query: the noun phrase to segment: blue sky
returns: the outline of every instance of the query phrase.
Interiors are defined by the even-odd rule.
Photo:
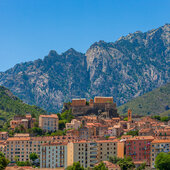
[[[128,33],[132,33],[138,30],[145,31],[164,25],[166,23],[170,23],[170,0],[0,0],[0,71],[4,71],[18,63],[45,57],[51,49],[56,50],[59,54],[72,47],[78,51],[82,52],[86,52],[90,45],[97,41],[102,40],[109,42],[117,40],[121,36],[127,35]]]

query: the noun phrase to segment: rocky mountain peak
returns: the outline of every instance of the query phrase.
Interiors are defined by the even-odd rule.
[[[56,51],[52,50],[43,60],[40,59],[33,62],[28,62],[19,64],[7,71],[0,74],[0,85],[8,87],[11,91],[25,102],[37,105],[44,108],[49,111],[56,112],[61,109],[63,102],[67,102],[74,98],[92,98],[95,96],[113,96],[117,104],[120,105],[128,101],[133,98],[143,94],[170,81],[169,74],[169,68],[170,40],[170,30],[169,32],[170,25],[167,24],[162,27],[143,33],[139,31],[127,35],[114,42],[109,43],[102,41],[96,42],[87,50],[86,54],[81,53],[72,48],[59,55]]]
[[[54,50],[50,50],[49,54],[47,55],[50,56],[58,56],[58,53]]]

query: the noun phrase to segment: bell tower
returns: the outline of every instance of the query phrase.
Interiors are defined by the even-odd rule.
[[[132,110],[130,109],[128,109],[128,121],[131,122],[132,120]]]

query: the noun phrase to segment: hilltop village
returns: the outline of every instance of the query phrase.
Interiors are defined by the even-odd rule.
[[[117,113],[117,109],[112,97],[96,97],[87,102],[86,99],[73,99],[71,103],[65,103],[63,107],[63,112],[69,110],[72,116],[69,122],[65,122],[62,129],[63,133],[57,135],[57,133],[61,128],[60,119],[58,114],[44,115],[40,115],[38,119],[32,117],[31,114],[26,114],[25,116],[15,115],[10,122],[10,130],[17,132],[12,135],[7,132],[0,132],[0,151],[3,152],[10,162],[9,166],[13,166],[17,162],[26,162],[30,161],[30,154],[35,153],[37,156],[36,162],[40,168],[61,168],[65,169],[69,166],[72,166],[74,162],[78,162],[85,168],[94,168],[102,161],[109,170],[121,170],[122,168],[117,164],[112,162],[111,159],[116,158],[123,159],[127,157],[131,157],[134,167],[138,168],[144,163],[147,168],[154,169],[155,167],[155,160],[157,155],[161,152],[168,153],[170,150],[170,121],[161,121],[155,118],[147,117],[133,117],[132,110],[129,109],[127,117],[122,117]],[[36,128],[40,130],[35,134],[33,133]],[[29,129],[35,129],[29,133]],[[25,129],[28,133],[23,133]]]

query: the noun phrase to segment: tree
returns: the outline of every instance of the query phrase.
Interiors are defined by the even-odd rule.
[[[62,130],[66,127],[65,126],[66,120],[59,120],[59,129]]]
[[[115,156],[113,157],[110,156],[109,158],[109,162],[113,163],[114,164],[118,164],[116,163],[122,159],[123,158],[119,158]]]
[[[160,170],[168,170],[170,166],[170,153],[164,153],[162,152],[158,154],[155,161],[155,167]]]
[[[125,158],[118,161],[117,164],[120,166],[121,170],[126,170],[133,169],[135,166],[133,162],[131,157],[125,157]]]
[[[79,162],[74,162],[72,166],[68,166],[66,169],[67,170],[85,170],[83,166],[81,166]]]
[[[161,116],[161,121],[164,122],[166,122],[170,120],[170,117],[166,116],[162,117]]]
[[[142,163],[137,169],[138,170],[144,170],[146,166],[146,163]]]
[[[108,168],[106,168],[105,164],[102,162],[101,161],[98,165],[93,168],[93,170],[108,170]]]
[[[28,161],[24,161],[26,162],[22,161],[21,162],[19,161],[16,162],[17,166],[31,166],[31,163]]]
[[[43,135],[43,130],[41,128],[37,127],[33,127],[30,131],[30,133],[34,135],[34,136],[41,135],[39,136]]]
[[[33,162],[37,159],[38,159],[38,155],[35,153],[31,153],[29,156],[30,160],[34,161]]]
[[[122,120],[127,121],[128,121],[128,117],[126,117]]]
[[[0,153],[0,169],[3,170],[4,170],[7,165],[8,165],[9,161],[9,160],[5,158],[4,154],[1,152]]]
[[[140,131],[136,130],[135,131],[131,131],[127,132],[127,135],[138,136],[138,132]]]
[[[15,162],[18,162],[19,161],[19,157],[17,156],[14,157]]]

